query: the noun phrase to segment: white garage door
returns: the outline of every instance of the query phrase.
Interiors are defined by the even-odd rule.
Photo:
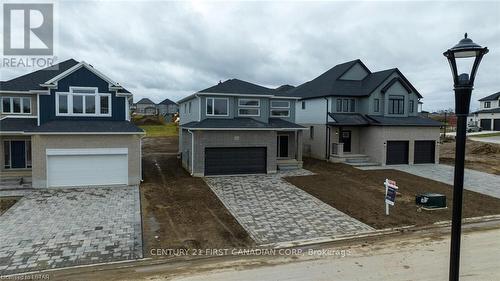
[[[47,187],[74,186],[84,186],[128,184],[128,148],[114,148],[110,149],[47,149]]]

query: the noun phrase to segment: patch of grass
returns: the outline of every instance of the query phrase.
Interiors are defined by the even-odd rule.
[[[146,132],[146,136],[149,137],[160,137],[177,136],[178,134],[178,126],[174,123],[166,123],[168,124],[160,125],[146,125],[138,126],[141,128]]]
[[[491,137],[500,136],[500,132],[496,132],[497,133],[478,134],[480,135],[471,135],[468,137],[478,138]]]

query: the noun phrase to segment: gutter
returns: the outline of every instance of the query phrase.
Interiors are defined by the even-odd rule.
[[[194,172],[194,134],[190,129],[186,130],[191,134],[191,176],[193,176]]]

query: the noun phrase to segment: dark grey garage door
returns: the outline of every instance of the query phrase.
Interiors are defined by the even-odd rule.
[[[387,165],[402,164],[408,164],[408,150],[409,146],[408,141],[387,141],[387,145],[386,162]]]
[[[266,147],[236,147],[232,148],[205,148],[205,175],[216,175],[239,174],[247,174],[266,173]]]
[[[430,163],[434,163],[435,161],[435,141],[415,141],[414,150],[414,164]]]
[[[496,131],[500,131],[500,119],[494,119],[494,130]]]
[[[481,119],[480,122],[480,127],[484,130],[489,130],[487,131],[491,130],[491,119]]]

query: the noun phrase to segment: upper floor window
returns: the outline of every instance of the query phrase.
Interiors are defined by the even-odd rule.
[[[271,117],[289,117],[290,115],[290,101],[286,101],[272,100],[271,103]]]
[[[404,96],[389,96],[388,111],[389,114],[404,114]]]
[[[305,110],[306,108],[306,102],[304,101],[302,101],[301,106],[302,110]]]
[[[191,113],[191,110],[192,104],[193,103],[189,102],[188,107],[188,112]]]
[[[484,108],[490,108],[491,106],[491,102],[487,101],[488,102],[484,102]]]
[[[238,106],[241,108],[238,108],[238,115],[241,116],[260,116],[260,100],[258,99],[238,99]]]
[[[337,99],[336,110],[338,112],[355,112],[355,100],[353,99],[343,99],[339,98]]]
[[[380,108],[380,100],[378,99],[374,99],[374,112],[379,112]]]
[[[111,116],[111,93],[99,93],[97,88],[91,87],[70,87],[69,92],[56,92],[56,115],[61,116]]]
[[[226,98],[207,98],[206,101],[206,115],[209,116],[228,116],[228,115],[229,109],[228,111],[229,104],[229,100]]]
[[[31,109],[31,98],[29,97],[1,97],[1,103],[2,111],[0,111],[4,114],[31,114],[32,110]]]
[[[411,100],[409,102],[409,111],[410,113],[414,113],[414,102],[415,101]]]

